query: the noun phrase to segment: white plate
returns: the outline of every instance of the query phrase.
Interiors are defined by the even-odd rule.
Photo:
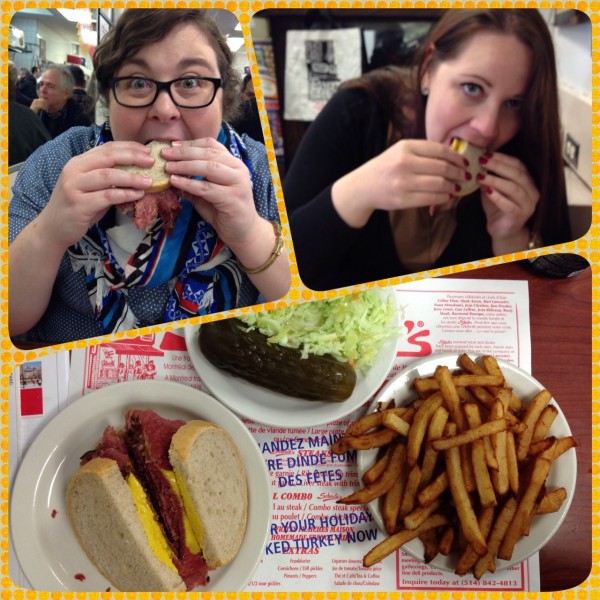
[[[565,487],[568,496],[558,512],[537,516],[533,519],[530,534],[521,538],[516,545],[510,561],[496,560],[496,569],[500,570],[521,562],[538,551],[551,539],[562,523],[568,511],[575,491],[577,467],[576,453],[572,449],[558,458],[553,464],[547,480],[548,488]],[[453,353],[433,355],[414,363],[391,379],[377,395],[368,409],[368,413],[375,411],[380,404],[383,408],[393,399],[397,407],[412,401],[416,396],[411,384],[415,377],[427,377],[432,375],[438,365],[444,365],[455,371],[458,367],[457,362],[459,354]],[[498,363],[517,397],[525,401],[530,400],[544,387],[526,372],[512,364],[498,359]],[[557,407],[558,413],[547,435],[562,437],[570,436],[571,432],[563,412],[553,398],[550,403]],[[359,479],[362,479],[364,472],[374,464],[377,454],[377,449],[358,453],[358,463]],[[432,567],[454,572],[456,564],[456,555],[444,556],[440,554],[428,564]],[[419,539],[406,543],[401,549],[420,561],[424,561],[423,546]],[[379,500],[369,502],[369,508],[380,529],[385,532]],[[476,355],[470,356],[474,359],[480,358]]]
[[[281,427],[310,427],[327,423],[343,417],[360,407],[375,394],[391,371],[397,353],[398,337],[394,336],[384,341],[373,365],[365,375],[357,371],[356,387],[349,398],[341,402],[328,402],[302,399],[273,391],[227,373],[211,364],[200,351],[198,339],[200,326],[187,326],[184,331],[188,351],[193,365],[210,392],[237,414],[263,424]],[[387,290],[381,290],[382,298],[391,298],[396,308],[394,320],[389,327],[394,328],[399,326],[400,312],[396,293],[392,287]]]
[[[21,567],[33,589],[48,591],[104,591],[112,585],[98,573],[77,542],[66,514],[65,493],[67,482],[79,466],[79,457],[99,441],[105,427],[110,424],[118,428],[123,426],[125,411],[130,408],[151,408],[165,418],[190,420],[200,418],[216,423],[228,431],[238,446],[247,472],[249,499],[247,529],[239,552],[230,564],[211,572],[209,584],[198,591],[241,591],[256,569],[266,543],[271,516],[271,494],[268,473],[256,442],[241,421],[218,401],[204,393],[186,385],[165,381],[133,381],[106,387],[86,395],[58,414],[40,433],[25,456],[15,479],[10,506],[10,526],[16,552]],[[73,576],[84,573],[85,580],[79,581]]]

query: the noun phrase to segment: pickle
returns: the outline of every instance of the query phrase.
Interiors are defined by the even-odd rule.
[[[200,325],[199,346],[205,357],[216,367],[253,383],[277,392],[309,400],[340,402],[350,397],[356,385],[356,373],[352,366],[327,356],[310,355],[303,359],[299,350],[270,343],[265,335],[255,330],[249,331],[244,323],[235,317]]]

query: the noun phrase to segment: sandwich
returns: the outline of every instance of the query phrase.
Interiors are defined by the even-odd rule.
[[[459,138],[453,138],[450,149],[454,150],[466,158],[470,162],[466,169],[471,175],[471,179],[461,183],[461,190],[455,193],[456,196],[465,196],[472,193],[478,189],[479,185],[477,181],[477,174],[487,172],[480,164],[479,159],[486,153],[485,149],[473,145]]]
[[[109,425],[96,448],[81,456],[81,465],[69,481],[66,493],[67,512],[74,532],[82,548],[99,572],[120,591],[188,591],[207,584],[211,571],[232,561],[241,546],[246,527],[248,504],[246,473],[237,447],[229,434],[219,426],[202,420],[185,421],[165,419],[151,410],[130,409],[125,416],[125,428],[119,432]]]
[[[180,199],[171,187],[170,175],[165,172],[166,161],[161,155],[161,150],[172,145],[168,142],[152,141],[147,144],[155,161],[151,168],[143,168],[133,165],[120,166],[116,168],[151,177],[152,185],[145,190],[145,195],[139,200],[122,204],[121,209],[132,217],[135,225],[140,229],[147,229],[159,216],[162,221],[162,226],[168,233],[172,230],[181,209]]]

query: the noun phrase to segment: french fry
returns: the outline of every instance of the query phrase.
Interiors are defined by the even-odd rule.
[[[487,551],[487,546],[478,524],[465,484],[461,466],[460,453],[458,447],[451,447],[444,451],[446,468],[448,475],[449,486],[456,509],[457,514],[466,538],[473,549],[478,555],[484,555]]]
[[[558,409],[553,405],[548,405],[543,410],[536,424],[532,438],[531,443],[535,443],[545,438],[558,413]]]
[[[443,398],[439,392],[437,392],[426,399],[416,412],[408,434],[407,445],[407,464],[412,468],[417,462],[421,453],[422,443],[432,416],[438,407],[442,406]]]
[[[435,371],[434,376],[440,386],[440,390],[444,400],[445,406],[454,422],[457,426],[459,431],[463,431],[467,429],[466,420],[462,411],[461,402],[453,382],[450,370],[445,366],[438,366]]]
[[[404,517],[403,523],[405,529],[415,529],[421,525],[428,517],[434,513],[441,507],[442,503],[441,499],[437,498],[430,503],[424,506],[420,506],[416,508],[410,513]]]
[[[413,509],[415,505],[416,495],[421,477],[421,470],[418,464],[409,469],[400,509],[399,517],[402,518],[410,513]]]
[[[558,511],[566,499],[567,493],[565,487],[561,487],[546,493],[542,499],[537,509],[537,514],[546,514]]]
[[[472,569],[475,564],[480,557],[469,544],[462,553],[455,569],[455,574],[462,576],[466,575],[467,572]],[[482,509],[478,519],[478,524],[484,538],[487,538],[492,526],[495,512],[494,508],[490,506]]]
[[[372,467],[369,468],[363,475],[362,480],[365,485],[369,485],[373,483],[378,479],[388,466],[389,460],[394,450],[394,445],[391,444],[387,446],[385,451],[379,458]]]
[[[482,424],[475,428],[467,429],[456,435],[446,436],[433,441],[431,446],[437,451],[442,451],[470,443],[477,439],[494,434],[499,432],[508,430],[510,427],[509,419],[501,418]]]
[[[427,506],[437,499],[447,489],[449,484],[447,472],[443,471],[427,486],[418,493],[418,501],[421,506]]]
[[[534,507],[537,497],[544,484],[551,465],[551,461],[545,458],[540,457],[536,459],[529,483],[520,500],[513,519],[510,524],[503,539],[497,554],[498,557],[504,560],[510,560],[516,544],[528,522],[529,516]]]
[[[476,485],[481,505],[484,507],[494,507],[497,503],[496,496],[488,468],[485,456],[485,451],[482,439],[475,439],[472,443],[471,452],[472,462]],[[481,425],[481,421],[478,406],[473,403],[464,405],[464,409],[469,426],[474,430]]]
[[[344,442],[348,448],[359,450],[367,450],[382,447],[388,444],[397,438],[400,434],[390,429],[384,428],[373,432],[358,436],[344,438]]]
[[[519,467],[516,452],[516,443],[514,434],[508,431],[506,441],[506,447],[507,465],[509,488],[514,495],[518,494],[520,486]]]
[[[403,444],[398,444],[394,449],[389,461],[386,469],[377,480],[370,485],[359,490],[337,501],[342,504],[365,504],[381,496],[389,490],[400,474],[404,462],[401,457],[405,451]]]
[[[488,547],[487,553],[478,559],[473,567],[473,573],[476,579],[480,579],[489,568],[492,561],[493,561],[504,538],[507,530],[514,518],[515,513],[517,509],[517,500],[511,496],[507,500],[502,507],[495,520],[491,531],[487,541]]]
[[[407,436],[411,428],[411,424],[403,419],[402,417],[395,413],[390,411],[384,411],[382,420],[382,424],[386,427],[404,436]]]
[[[490,440],[492,445],[497,462],[498,468],[492,472],[491,479],[495,490],[498,495],[502,496],[508,491],[509,487],[508,461],[507,450],[507,431],[501,431],[491,436]],[[498,419],[504,417],[505,411],[505,404],[502,400],[502,396],[495,400],[490,413],[490,418]]]
[[[383,517],[385,528],[389,535],[396,532],[398,523],[398,518],[406,480],[405,476],[406,465],[404,464],[400,473],[389,490],[385,493],[383,501],[382,510]]]
[[[517,442],[517,459],[521,461],[525,460],[533,436],[535,424],[544,408],[550,402],[552,395],[546,390],[542,390],[533,398],[526,410],[522,420],[526,428],[518,435]]]
[[[440,514],[436,514],[429,517],[417,528],[413,530],[402,530],[391,536],[385,539],[370,550],[363,558],[363,567],[369,567],[379,562],[392,553],[410,541],[421,536],[425,532],[431,529],[444,526],[448,524],[448,520],[446,516]]]
[[[421,534],[419,537],[424,547],[423,551],[425,564],[427,564],[433,560],[437,555],[439,551],[439,543],[438,536],[435,529],[429,529]]]
[[[423,455],[421,467],[421,474],[420,489],[422,489],[430,483],[433,476],[434,470],[438,460],[439,453],[431,447],[431,442],[435,439],[442,437],[449,415],[448,411],[443,406],[439,406],[432,415],[427,432],[427,441]]]
[[[455,534],[455,527],[451,526],[447,526],[443,531],[439,538],[438,550],[441,555],[447,556],[451,553],[454,542]]]

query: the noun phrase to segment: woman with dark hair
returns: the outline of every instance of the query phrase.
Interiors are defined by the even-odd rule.
[[[398,67],[382,68],[343,85],[306,132],[284,181],[284,196],[300,275],[306,285],[316,290],[332,289],[524,250],[571,240],[562,163],[556,68],[553,44],[545,21],[536,9],[450,10],[432,28],[418,55],[411,81]],[[450,147],[454,137],[486,150],[480,161],[485,170],[476,175],[477,191],[462,197],[461,188],[473,177],[466,168],[466,159]]]
[[[93,54],[99,94],[108,105],[109,122],[100,127],[73,128],[33,155],[18,174],[9,211],[9,328],[11,336],[20,335],[38,341],[58,343],[226,310],[280,298],[289,290],[290,276],[265,147],[237,134],[227,123],[236,113],[239,100],[239,77],[233,69],[231,53],[215,22],[204,11],[180,9],[127,9]],[[145,227],[137,228],[128,210],[145,196],[151,180],[143,174],[117,168],[123,166],[152,167],[154,160],[145,144],[154,140],[171,143],[160,152],[173,190],[181,200],[179,217],[171,228],[161,214]]]

